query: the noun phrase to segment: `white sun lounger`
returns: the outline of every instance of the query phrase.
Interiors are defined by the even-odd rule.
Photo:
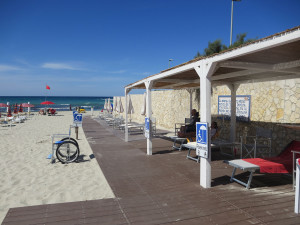
[[[196,150],[196,142],[190,142],[186,144],[182,144],[182,147],[184,147],[188,149],[187,159],[190,159],[196,161],[198,164],[200,161],[200,157],[198,156],[195,158],[190,155],[190,154],[192,150]]]
[[[182,147],[184,147],[188,149],[188,151],[187,158],[195,161],[199,163],[200,161],[200,156],[197,156],[197,158],[195,158],[190,155],[192,150],[196,150],[196,142],[190,142],[186,144],[182,144]],[[211,144],[211,147],[218,147],[214,144]]]
[[[177,150],[181,151],[184,143],[187,139],[188,138],[182,138],[175,136],[174,136],[169,137],[173,140],[173,144],[172,148]],[[179,146],[176,146],[176,143],[179,142]]]
[[[235,181],[240,184],[244,186],[248,189],[250,188],[251,183],[253,175],[254,172],[260,169],[260,167],[256,165],[245,161],[241,159],[236,159],[238,160],[224,161],[224,162],[233,167],[234,167],[231,178],[230,179],[231,183],[233,181]],[[249,178],[247,183],[241,181],[236,178],[234,178],[236,170],[236,169],[240,169],[244,171],[249,171],[250,173]]]

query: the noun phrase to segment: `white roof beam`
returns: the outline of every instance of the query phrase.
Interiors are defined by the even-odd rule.
[[[199,84],[200,83],[200,79],[196,79],[198,80],[188,81],[178,83],[170,84],[164,86],[158,87],[161,89],[165,89],[174,88],[184,85],[193,83],[197,84],[195,83]],[[161,82],[160,80],[159,82]]]
[[[219,63],[221,68],[222,67],[244,69],[255,70],[266,71],[270,71],[294,73],[295,72],[296,73],[300,72],[297,70],[285,70],[288,69],[294,68],[300,66],[300,60],[294,60],[296,61],[284,62],[286,63],[272,64],[252,63],[248,62],[230,61],[223,62]]]

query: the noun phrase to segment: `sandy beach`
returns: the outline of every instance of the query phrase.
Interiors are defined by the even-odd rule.
[[[51,135],[68,133],[69,127],[72,122],[72,112],[58,112],[57,116],[44,116],[36,115],[25,121],[24,123],[18,124],[11,128],[7,127],[0,127],[0,169],[1,173],[0,180],[0,222],[2,222],[9,208],[44,204],[70,202],[108,198],[115,197],[105,178],[95,158],[90,158],[92,151],[81,127],[79,130],[79,139],[80,153],[83,157],[82,161],[78,163],[62,164],[58,160],[52,165],[47,157],[51,152]],[[75,133],[73,128],[71,137],[75,138]]]

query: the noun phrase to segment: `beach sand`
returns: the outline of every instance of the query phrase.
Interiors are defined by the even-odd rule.
[[[50,164],[50,159],[46,159],[51,152],[51,134],[67,134],[72,123],[72,112],[58,112],[57,116],[45,116],[35,115],[28,120],[11,128],[7,127],[0,127],[0,222],[2,222],[9,208],[44,204],[70,202],[108,198],[113,198],[114,195],[105,178],[95,158],[90,158],[92,151],[81,127],[79,130],[79,138],[80,154],[84,156],[82,162],[78,163],[62,164],[57,159],[55,164]],[[73,127],[71,136],[75,139],[75,132]]]

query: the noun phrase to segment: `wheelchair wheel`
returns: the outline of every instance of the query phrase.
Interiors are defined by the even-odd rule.
[[[78,158],[80,153],[79,148],[74,142],[70,141],[65,141],[57,145],[56,156],[59,161],[63,163],[68,163],[76,161]]]
[[[79,151],[79,146],[77,141],[75,139],[71,138],[67,138],[69,137],[65,138],[64,138],[60,140],[65,142],[66,141],[70,141],[74,143],[78,148]],[[65,157],[64,153],[62,152],[57,151],[56,154],[60,154],[61,157]],[[73,155],[71,156],[69,157],[72,158],[75,156]]]
[[[66,138],[61,139],[61,141],[71,141],[74,142],[79,148],[78,142],[73,138],[66,137]]]

